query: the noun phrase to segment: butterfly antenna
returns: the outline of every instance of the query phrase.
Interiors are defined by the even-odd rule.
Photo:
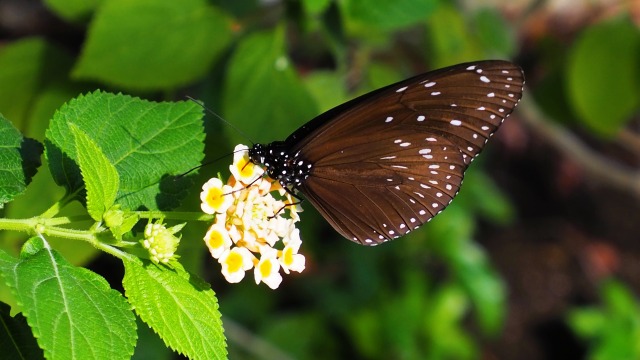
[[[239,150],[228,153],[217,158],[203,163],[193,168],[192,168],[185,172],[176,176],[176,179],[183,177],[193,172],[194,171],[199,169],[205,166],[209,165],[236,153],[236,152],[245,151],[244,149],[240,150]]]
[[[206,111],[214,116],[224,123],[226,124],[237,132],[250,142],[251,144],[255,144],[254,143],[246,133],[242,131],[237,127],[235,126],[230,122],[226,120],[218,114],[212,110],[205,106],[203,102],[195,99],[187,95],[186,98],[192,101],[200,106]],[[212,162],[208,162],[204,164],[200,166],[200,167],[211,163]],[[195,169],[189,170],[192,171],[198,168],[193,168]],[[220,159],[216,159],[215,161],[216,161]]]

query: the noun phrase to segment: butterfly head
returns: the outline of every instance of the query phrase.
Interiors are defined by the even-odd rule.
[[[260,144],[255,144],[249,151],[249,159],[255,164],[264,165],[268,176],[279,181],[283,188],[293,187],[297,187],[310,175],[312,167],[311,163],[305,161],[298,156],[290,154],[284,142],[277,141],[266,145]]]

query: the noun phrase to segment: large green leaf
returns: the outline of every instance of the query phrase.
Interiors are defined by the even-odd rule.
[[[273,32],[265,32],[253,34],[242,41],[231,58],[227,77],[225,83],[224,103],[225,117],[249,135],[253,139],[264,141],[271,141],[284,138],[294,130],[317,114],[315,103],[293,69],[285,53],[284,42],[284,32],[280,29]]]
[[[59,93],[64,91],[67,87],[66,78],[72,62],[71,58],[64,52],[41,39],[33,38],[28,38],[8,44],[0,49],[0,112],[19,129],[29,136],[35,137],[42,133],[30,131],[32,127],[39,127],[48,120],[53,111],[51,111],[43,117],[33,117],[34,106],[42,93],[54,90]],[[56,104],[54,109],[60,106],[63,101]],[[27,119],[31,120],[28,124]]]
[[[106,156],[90,137],[72,124],[71,129],[75,140],[78,163],[87,192],[87,209],[92,218],[97,221],[101,220],[104,213],[114,204],[119,186],[119,177],[116,168],[111,164]]]
[[[73,73],[76,78],[97,80],[106,83],[134,89],[169,89],[194,81],[205,73],[230,40],[230,23],[227,17],[217,11],[203,0],[184,0],[180,1],[166,0],[112,0],[104,2],[97,12],[89,30],[88,37],[80,59]]]
[[[34,238],[25,244],[20,260],[12,257],[0,250],[0,273],[15,295],[25,317],[46,357],[50,359],[128,359],[133,353],[136,340],[135,318],[129,305],[121,294],[111,289],[105,279],[88,270],[72,266],[45,242],[39,238]]]
[[[95,92],[77,98],[62,107],[55,115],[47,132],[46,153],[51,171],[57,183],[72,191],[80,190],[84,184],[77,164],[78,158],[74,138],[70,128],[72,124],[89,136],[117,169],[120,180],[120,187],[116,204],[120,204],[126,209],[136,209],[143,206],[149,209],[166,209],[175,207],[184,196],[192,181],[190,176],[175,177],[198,165],[203,157],[202,108],[193,102],[161,103],[150,102],[122,95]]]
[[[0,349],[2,349],[2,357],[6,359],[31,359],[29,360],[43,359],[43,352],[38,346],[36,341],[26,320],[22,314],[17,314],[12,318],[10,314],[10,306],[0,302]]]
[[[440,4],[427,21],[428,34],[431,46],[428,50],[428,58],[432,60],[431,64],[433,68],[438,68],[454,64],[481,59],[484,55],[479,43],[470,30],[465,19],[460,11],[452,6],[447,4]]]
[[[362,0],[346,0],[339,3],[344,4],[346,12],[347,20],[353,20],[358,23],[365,29],[371,30],[391,30],[406,27],[427,19],[428,15],[433,12],[437,5],[437,0],[414,0],[392,1]]]
[[[88,16],[102,0],[45,0],[44,4],[52,10],[59,16],[69,21],[79,21]]]
[[[144,266],[138,261],[125,261],[125,275],[123,283],[127,297],[141,319],[156,331],[167,345],[192,359],[226,359],[226,344],[216,298],[214,293],[207,284],[195,276],[187,273],[176,265],[175,269],[171,270],[151,264]]]
[[[0,209],[6,203],[10,201],[16,196],[24,192],[40,164],[40,159],[42,152],[42,145],[36,141],[25,137],[16,129],[0,114]]]
[[[640,32],[629,18],[620,18],[598,24],[585,30],[578,41],[572,47],[567,67],[567,89],[571,103],[580,120],[590,129],[603,136],[612,136],[632,118],[632,114],[637,111],[640,103]]]

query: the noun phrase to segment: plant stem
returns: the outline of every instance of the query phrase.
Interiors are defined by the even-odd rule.
[[[161,218],[173,220],[192,221],[211,221],[214,219],[214,215],[204,214],[197,212],[171,212],[149,211],[140,211],[136,212],[140,218],[150,219]]]
[[[22,219],[10,219],[0,218],[0,230],[5,230],[25,232],[35,232],[35,226],[38,224],[39,220],[38,218]]]
[[[72,193],[68,193],[55,203],[40,216],[43,218],[52,218],[59,213],[62,208],[63,208],[73,200],[75,199],[77,194],[83,189],[81,188]]]
[[[95,247],[116,257],[121,258],[133,258],[131,255],[112,246],[106,244],[98,240],[94,232],[83,230],[78,230],[51,226],[44,229],[42,233],[46,235],[64,238],[80,240],[88,242]]]

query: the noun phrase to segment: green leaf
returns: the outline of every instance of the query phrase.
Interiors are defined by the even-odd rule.
[[[137,261],[125,261],[125,276],[123,280],[126,295],[141,319],[155,330],[168,346],[192,359],[225,359],[227,354],[226,344],[216,298],[214,292],[202,281],[194,275],[189,274],[178,268],[171,270],[151,264],[143,266]]]
[[[339,74],[335,72],[321,71],[316,71],[305,77],[304,81],[307,89],[318,105],[318,107],[324,111],[328,110],[347,100],[347,96],[343,77]]]
[[[60,17],[70,22],[77,22],[87,17],[97,6],[102,0],[44,0],[45,5]]]
[[[414,0],[392,1],[362,0],[346,0],[339,3],[345,7],[345,12],[347,16],[347,20],[352,20],[360,24],[361,28],[376,29],[387,31],[407,27],[422,21],[425,21],[429,14],[433,12],[437,6],[438,0]]]
[[[10,201],[16,196],[23,193],[30,182],[40,164],[40,159],[42,152],[42,145],[35,140],[23,137],[17,129],[0,114],[0,209],[6,203]]]
[[[568,317],[568,323],[577,334],[590,342],[589,358],[596,359],[635,359],[640,358],[640,308],[637,299],[625,285],[615,280],[608,280],[600,287],[600,294],[603,304],[599,307],[590,307],[572,310]]]
[[[110,230],[116,239],[121,240],[123,235],[128,232],[132,230],[139,220],[139,215],[136,213],[127,215],[127,213],[119,209],[119,205],[116,205],[107,210],[104,214],[103,217],[105,224]]]
[[[595,308],[584,308],[582,309],[570,311],[568,315],[568,322],[571,327],[578,335],[587,339],[593,338],[601,334],[604,329],[604,325],[607,321],[607,315],[600,310]]]
[[[312,16],[318,16],[328,8],[332,4],[331,0],[306,0],[302,2],[302,4],[308,14]]]
[[[72,266],[40,238],[33,238],[26,243],[19,260],[0,251],[0,272],[16,296],[24,314],[47,359],[128,359],[133,353],[136,340],[135,318],[127,303],[120,293],[111,289],[104,278],[88,270]]]
[[[454,264],[454,271],[460,282],[467,292],[469,297],[473,304],[477,321],[481,329],[488,335],[497,335],[501,329],[505,319],[506,314],[505,310],[507,304],[506,287],[499,274],[495,271],[486,255],[485,250],[472,241],[464,243],[457,253]]]
[[[285,54],[284,41],[284,31],[280,29],[274,32],[255,33],[241,42],[229,62],[228,74],[225,81],[224,100],[225,117],[253,139],[259,138],[264,140],[283,139],[299,126],[308,121],[317,114],[315,103],[293,69]],[[235,142],[240,138],[235,136]]]
[[[421,324],[428,339],[427,345],[422,353],[412,358],[439,359],[474,359],[478,357],[478,350],[468,334],[462,326],[462,320],[469,310],[468,298],[459,286],[454,283],[446,283],[434,289],[428,298],[428,304],[426,304],[426,315],[421,319]]]
[[[490,220],[498,224],[507,224],[513,221],[515,212],[508,198],[502,193],[500,189],[478,166],[469,169],[465,174],[464,186],[457,201],[461,203],[467,208],[474,210],[479,216]]]
[[[36,341],[24,317],[20,313],[11,318],[10,314],[10,307],[0,302],[0,349],[2,349],[2,358],[9,359],[43,359],[43,352],[38,346]]]
[[[226,46],[230,39],[230,21],[203,0],[185,0],[181,1],[165,0],[113,0],[104,2],[92,21],[87,40],[80,59],[73,72],[73,76],[80,79],[90,79],[132,89],[169,89],[192,82],[206,73],[214,60]]]
[[[471,240],[474,222],[468,213],[461,209],[458,204],[454,204],[433,220],[427,228],[433,252],[444,258],[454,274],[466,291],[475,308],[477,321],[482,330],[488,334],[496,334],[501,328],[505,317],[506,291],[503,281],[492,267],[483,249]]]
[[[640,32],[629,18],[625,17],[600,23],[585,30],[571,50],[567,68],[567,90],[570,101],[579,118],[587,128],[603,136],[612,136],[631,119],[639,104],[640,94],[640,68]]]
[[[72,62],[71,58],[64,52],[41,39],[33,38],[28,38],[7,44],[0,49],[0,112],[14,123],[16,127],[32,137],[38,138],[36,134],[29,132],[31,127],[40,126],[37,122],[25,123],[31,116],[42,92],[47,92],[53,89],[59,92],[65,85],[66,78]],[[35,118],[41,123],[46,123],[50,116]]]
[[[460,11],[451,5],[445,4],[440,4],[427,21],[428,33],[430,40],[431,47],[428,53],[428,58],[432,59],[431,63],[434,69],[458,63],[480,59],[484,55],[478,43],[467,26],[467,23]]]
[[[118,191],[119,183],[119,179],[117,171],[94,141],[75,125],[70,123],[70,128],[74,136],[79,165],[87,193],[86,197],[87,203],[87,210],[94,220],[100,221],[105,211],[113,206]]]
[[[508,25],[500,11],[496,8],[486,8],[478,10],[474,15],[474,22],[476,30],[475,34],[482,45],[482,48],[498,56],[508,56],[514,54],[517,49],[517,45],[513,30]]]
[[[618,281],[606,281],[603,286],[602,289],[605,305],[607,305],[612,315],[614,315],[618,317],[629,318],[635,317],[640,318],[640,307],[638,304],[637,300],[628,288]],[[640,326],[640,323],[636,325]]]
[[[125,210],[143,207],[151,210],[173,208],[179,204],[193,180],[192,176],[174,176],[185,172],[198,165],[203,157],[203,147],[202,108],[193,102],[161,103],[150,102],[122,95],[116,95],[97,91],[77,98],[62,107],[54,116],[47,132],[45,146],[51,172],[56,182],[74,192],[84,186],[77,162],[78,158],[74,138],[70,129],[72,123],[91,138],[117,170],[120,180],[120,187],[116,204],[121,204]]]

